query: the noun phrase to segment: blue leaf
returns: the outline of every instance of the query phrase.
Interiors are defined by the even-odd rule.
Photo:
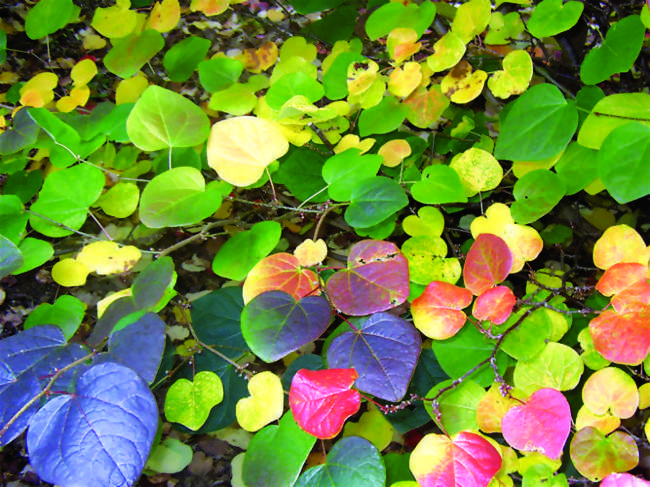
[[[328,350],[328,364],[330,368],[354,368],[360,376],[354,383],[358,389],[389,401],[400,401],[405,394],[410,380],[418,361],[421,347],[421,338],[414,326],[405,320],[388,313],[375,313],[362,322],[358,331],[344,333],[333,340]]]
[[[76,393],[57,397],[45,404],[31,420],[27,435],[27,446],[31,463],[40,477],[47,482],[64,485],[99,485],[107,487],[130,486],[139,478],[146,461],[157,429],[158,415],[156,402],[146,383],[132,369],[113,363],[105,363],[91,367],[78,379]]]
[[[3,429],[8,421],[33,397],[41,391],[37,377],[32,373],[23,374],[19,380],[5,363],[0,362],[0,425]],[[35,403],[16,420],[0,438],[0,446],[6,445],[19,435],[26,427],[31,417],[35,414],[39,403]]]
[[[155,379],[165,345],[165,324],[155,313],[146,313],[133,323],[113,333],[109,340],[107,353],[102,353],[95,358],[94,363],[116,362],[131,368],[141,376],[147,383],[151,383]]]

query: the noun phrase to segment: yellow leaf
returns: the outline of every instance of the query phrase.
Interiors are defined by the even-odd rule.
[[[136,75],[130,78],[120,81],[117,87],[115,96],[116,100],[116,106],[125,103],[135,103],[148,86],[148,80],[140,71]]]
[[[51,102],[54,98],[53,89],[57,86],[58,78],[55,74],[48,72],[44,72],[38,74],[25,83],[21,88],[19,92],[21,95],[20,103],[25,106],[42,107]]]
[[[387,50],[390,56],[395,62],[400,63],[411,57],[419,51],[422,43],[416,42],[418,37],[416,31],[410,28],[394,28],[389,34],[387,38]]]
[[[617,263],[625,262],[638,263],[644,265],[648,265],[649,257],[649,253],[642,237],[636,230],[626,225],[622,224],[608,228],[597,241],[594,246],[593,255],[594,264],[599,268],[605,270]]]
[[[281,382],[278,376],[269,371],[265,371],[255,375],[249,380],[248,389],[250,396],[239,400],[236,405],[236,413],[237,421],[244,430],[252,432],[257,431],[271,422],[276,420],[282,416],[284,404],[284,395]]]
[[[334,148],[334,153],[338,154],[347,150],[351,148],[355,148],[361,150],[360,154],[363,154],[369,150],[375,144],[375,139],[371,138],[367,138],[362,140],[356,135],[352,134],[346,134],[339,142]]]
[[[467,61],[463,60],[458,64],[441,80],[441,88],[443,93],[450,98],[452,102],[462,104],[473,100],[480,95],[488,75],[485,71],[479,70],[472,72],[472,67]]]
[[[86,86],[75,86],[71,91],[69,96],[65,96],[58,100],[56,105],[58,110],[62,112],[69,112],[73,110],[79,106],[82,106],[86,104],[89,98],[90,93],[90,89]]]
[[[491,15],[491,4],[490,0],[472,0],[459,6],[454,17],[451,29],[463,42],[467,44],[476,36],[482,33],[488,25]]]
[[[533,65],[529,54],[523,50],[518,50],[510,52],[506,55],[503,61],[503,70],[495,72],[488,81],[488,87],[496,97],[505,99],[512,95],[523,93],[528,87],[533,73]]]
[[[70,76],[76,86],[83,86],[88,84],[97,73],[97,68],[95,62],[92,60],[87,58],[80,61],[72,68]]]
[[[488,152],[477,148],[470,148],[464,152],[455,156],[450,163],[450,167],[458,173],[464,188],[466,196],[470,197],[481,191],[487,191],[496,188],[499,184],[503,176],[503,170],[501,166],[494,156]]]
[[[178,0],[162,0],[162,2],[157,2],[154,6],[149,16],[146,27],[163,33],[172,30],[178,23],[180,19],[180,6]]]
[[[446,70],[458,64],[462,58],[466,50],[465,44],[453,31],[449,31],[434,44],[434,54],[427,58],[427,64],[434,73]]]
[[[193,11],[199,11],[203,12],[207,16],[218,15],[222,13],[228,8],[229,4],[229,0],[193,0],[189,8]]]
[[[125,272],[129,270],[137,263],[141,256],[140,250],[132,246],[125,246],[120,248],[116,242],[110,241],[97,241],[85,246],[81,251],[77,257],[77,261],[89,269],[101,275],[105,275]]]
[[[128,288],[117,292],[110,294],[103,299],[97,302],[97,310],[98,318],[102,316],[108,306],[113,302],[120,298],[130,296],[132,295],[132,288]]]
[[[607,435],[618,428],[620,425],[620,419],[610,414],[609,412],[602,415],[597,415],[591,412],[587,407],[583,405],[578,412],[576,418],[576,431],[586,427],[595,427],[605,435]]]
[[[314,242],[312,239],[307,239],[298,245],[294,251],[294,256],[298,259],[300,266],[309,267],[318,264],[325,260],[328,251],[326,243],[321,238]]]
[[[350,422],[346,423],[343,433],[343,437],[354,436],[359,436],[368,440],[380,451],[384,450],[391,443],[394,432],[394,428],[381,411],[375,406],[370,403],[368,411],[363,413],[358,422]]]
[[[269,9],[267,10],[266,11],[266,16],[270,21],[274,22],[278,22],[282,21],[285,17],[285,16],[282,10],[278,9]]]
[[[519,458],[518,465],[518,471],[521,475],[525,475],[526,471],[531,468],[541,464],[549,466],[553,471],[557,471],[561,466],[562,462],[561,458],[556,459],[552,459],[538,452],[528,452],[522,451],[523,457]]]
[[[62,286],[70,287],[75,286],[81,286],[85,284],[88,275],[91,271],[86,266],[74,259],[70,258],[66,258],[61,260],[54,265],[51,272],[53,280]]]
[[[554,166],[560,158],[564,152],[564,150],[558,154],[547,159],[538,161],[513,161],[513,165],[512,170],[514,175],[518,178],[522,177],[529,172],[538,169],[548,169]]]
[[[419,85],[422,78],[422,72],[420,64],[415,62],[408,62],[401,66],[396,68],[391,72],[388,83],[388,88],[391,93],[399,97],[406,97],[412,93]]]
[[[260,73],[271,67],[276,61],[278,57],[278,49],[275,43],[269,41],[265,43],[257,49],[246,49],[237,59],[241,60],[247,70],[253,73]]]
[[[256,182],[261,178],[267,166],[286,153],[289,148],[288,140],[273,122],[253,116],[239,116],[217,122],[212,127],[207,146],[207,154],[208,164],[215,170],[222,179],[236,186],[247,186]]]
[[[104,38],[92,32],[89,32],[85,34],[81,34],[83,41],[83,49],[87,51],[102,49],[106,46],[107,42]]]
[[[650,407],[650,383],[643,383],[639,388],[639,409],[644,409]]]
[[[398,165],[407,157],[411,154],[412,150],[408,142],[403,139],[393,139],[382,145],[377,153],[383,157],[383,164],[388,167],[394,167]]]
[[[96,8],[91,25],[91,26],[102,35],[111,39],[124,37],[134,31],[137,26],[137,17],[136,12],[130,9],[131,4],[130,0],[116,0],[116,5],[105,8]]]
[[[370,59],[361,63],[353,63],[348,67],[347,82],[348,90],[350,95],[360,95],[369,89],[378,76],[379,65]]]

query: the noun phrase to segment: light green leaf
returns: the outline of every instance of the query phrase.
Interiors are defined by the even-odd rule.
[[[544,215],[550,212],[566,193],[562,179],[555,173],[546,169],[538,169],[525,174],[515,183],[513,194],[515,198],[515,202],[511,205],[512,216],[517,224],[527,224],[536,221]]]
[[[476,411],[481,400],[486,392],[484,388],[472,380],[465,380],[455,388],[445,392],[438,398],[439,406],[439,410],[442,416],[442,422],[448,434],[452,436],[464,430],[478,430],[478,425],[476,417]],[[453,380],[448,380],[439,383],[428,392],[426,397],[430,398],[435,396],[439,390],[452,384]],[[432,401],[424,401],[425,408],[432,418],[437,419],[431,407]]]
[[[172,437],[166,439],[161,443],[154,447],[146,463],[145,469],[153,470],[154,472],[171,474],[179,472],[186,468],[192,462],[193,452],[191,447]]]
[[[539,38],[552,36],[568,30],[578,22],[584,8],[583,3],[578,1],[570,1],[563,4],[562,0],[544,0],[536,6],[531,16],[526,25],[530,33],[535,37]]]
[[[448,166],[440,164],[426,167],[422,174],[422,179],[414,184],[411,189],[412,194],[414,199],[422,203],[429,204],[440,204],[467,201],[464,188],[458,173]]]
[[[224,392],[221,380],[217,374],[209,371],[201,371],[194,376],[193,382],[186,379],[179,379],[173,383],[169,389],[165,398],[164,411],[166,419],[171,422],[177,422],[193,430],[199,429],[206,421],[212,408],[223,400]]]
[[[41,0],[30,9],[25,20],[25,32],[29,38],[35,40],[40,39],[61,29],[79,13],[79,8],[75,6],[72,0]]]
[[[129,182],[119,182],[100,197],[95,204],[100,207],[108,215],[118,218],[125,218],[131,215],[137,208],[140,194],[136,184]]]
[[[24,324],[24,328],[27,329],[40,325],[56,325],[62,330],[66,340],[69,340],[75,333],[81,323],[85,313],[85,306],[77,297],[66,295],[58,297],[54,304],[42,303],[29,314]]]
[[[514,373],[514,385],[526,393],[531,394],[540,388],[553,388],[560,391],[571,390],[577,386],[584,370],[584,365],[579,355],[572,348],[559,343],[549,342],[541,353],[530,360],[517,362]]]
[[[401,27],[415,29],[418,39],[432,23],[436,13],[436,7],[433,2],[427,1],[419,5],[412,3],[406,6],[398,2],[390,2],[383,5],[377,9],[368,17],[365,27],[368,37],[372,40],[387,36],[393,29]]]

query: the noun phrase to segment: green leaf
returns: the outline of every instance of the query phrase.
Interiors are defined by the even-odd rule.
[[[54,114],[45,108],[30,108],[28,110],[30,116],[49,136],[52,142],[49,147],[50,149],[50,159],[53,164],[58,167],[67,167],[76,162],[80,154],[81,139],[77,131]]]
[[[325,163],[322,170],[323,178],[329,185],[328,190],[330,197],[337,201],[346,201],[350,200],[354,189],[359,186],[360,181],[376,176],[382,163],[382,157],[376,154],[368,155],[360,155],[358,149],[350,149],[330,157]]]
[[[0,65],[2,65],[6,60],[6,53],[7,39],[6,34],[3,29],[2,31],[0,28]]]
[[[213,93],[227,88],[238,80],[244,69],[243,64],[240,60],[226,57],[221,57],[200,62],[198,66],[200,83],[206,91]]]
[[[75,230],[79,230],[86,220],[89,207],[100,195],[105,183],[104,173],[98,168],[84,163],[73,167],[54,172],[46,178],[37,200],[31,207],[30,223],[33,229],[49,237],[62,237],[72,234],[73,230],[63,228],[48,220],[49,219],[62,224]],[[38,214],[44,216],[48,219],[39,218]]]
[[[640,123],[628,123],[613,130],[604,140],[597,156],[598,170],[598,175],[609,193],[619,204],[624,204],[650,194],[650,167],[647,163],[650,159],[650,127]]]
[[[633,122],[638,122],[650,127],[650,95],[645,93],[622,93],[608,96],[597,102],[580,129],[578,136],[578,143],[592,149],[599,149],[607,136],[617,127]]]
[[[215,274],[232,280],[239,281],[244,279],[253,267],[273,250],[280,240],[281,232],[281,225],[274,221],[263,221],[252,226],[250,230],[237,233],[222,246],[214,257],[212,268]]]
[[[387,36],[393,29],[401,27],[415,29],[418,39],[432,23],[436,13],[436,7],[433,2],[427,1],[419,5],[412,3],[406,6],[398,2],[390,2],[383,5],[373,12],[368,18],[365,26],[368,37],[372,40]]]
[[[316,151],[307,148],[299,147],[292,147],[289,152],[286,158],[282,159],[279,170],[274,175],[274,182],[285,185],[292,194],[301,201],[308,201],[316,203],[326,201],[329,197],[327,185],[322,176],[322,171],[325,161],[325,156]]]
[[[214,181],[206,185],[203,176],[199,170],[189,167],[178,167],[165,172],[155,177],[147,184],[142,193],[139,216],[141,221],[150,228],[160,228],[195,224],[208,217],[218,209],[222,200],[222,183]]]
[[[175,82],[183,82],[188,80],[198,65],[205,57],[210,47],[211,43],[208,39],[194,36],[190,36],[177,43],[166,52],[163,58],[163,65],[167,71],[169,78]]]
[[[362,62],[366,59],[362,55],[356,52],[342,52],[337,56],[328,69],[323,75],[322,80],[326,97],[332,100],[338,100],[344,98],[348,93],[347,77],[348,73],[348,68],[351,63]]]
[[[467,197],[463,185],[457,172],[448,166],[440,164],[426,167],[423,172],[421,180],[412,185],[411,191],[413,198],[419,202],[427,204],[441,204],[458,202],[462,203],[467,202]]]
[[[546,159],[558,154],[567,146],[573,136],[578,124],[578,115],[574,103],[567,101],[558,88],[550,84],[540,84],[529,89],[514,102],[502,121],[501,130],[496,142],[495,157],[499,159],[534,161]]]
[[[531,16],[526,25],[530,33],[535,37],[540,38],[553,36],[568,30],[578,22],[584,8],[583,3],[576,1],[570,1],[563,4],[562,0],[544,0],[536,6]]]
[[[351,202],[344,215],[346,222],[353,227],[365,228],[377,225],[401,209],[408,205],[408,199],[402,187],[394,180],[382,176],[378,176],[361,181],[352,191]]]
[[[23,262],[23,258],[20,251],[13,242],[4,236],[0,234],[0,279],[11,274],[22,266]]]
[[[154,447],[151,452],[146,464],[145,469],[151,470],[158,473],[164,473],[171,474],[180,472],[190,464],[193,456],[193,452],[191,447],[174,438],[168,437],[162,443]]]
[[[310,468],[300,476],[294,487],[384,487],[386,474],[382,459],[378,451],[369,441],[359,437],[353,436],[340,439],[328,453],[325,464]]]
[[[153,151],[171,147],[188,147],[198,145],[206,141],[209,135],[210,125],[208,117],[202,109],[181,95],[153,84],[143,92],[133,108],[126,122],[127,133],[131,141],[142,150]]]
[[[67,295],[59,297],[53,304],[44,303],[35,308],[29,315],[24,324],[24,329],[28,329],[40,325],[56,325],[62,330],[66,340],[70,340],[80,325],[85,314],[85,309],[84,305],[78,298]]]
[[[381,102],[377,105],[362,111],[358,123],[360,136],[365,137],[372,134],[385,134],[397,130],[406,116],[406,110],[394,96],[384,96]]]
[[[255,91],[249,84],[235,83],[227,88],[213,93],[207,106],[212,110],[222,111],[229,114],[237,116],[245,115],[251,112],[257,104],[258,99],[255,95]]]
[[[17,196],[13,195],[0,195],[0,234],[11,240],[14,244],[18,245],[25,231],[28,217],[24,210],[23,204]]]
[[[491,15],[491,4],[489,0],[471,0],[459,6],[453,19],[451,31],[457,35],[464,43],[468,43],[475,37],[483,32],[488,25]]]
[[[147,29],[138,34],[130,34],[122,38],[112,40],[114,45],[104,58],[104,64],[110,72],[124,79],[132,77],[154,56],[164,47],[164,40],[160,32],[152,29]]]
[[[546,169],[538,169],[525,174],[515,183],[513,194],[515,198],[515,202],[511,205],[512,216],[516,223],[521,224],[527,224],[535,221],[551,211],[560,201],[566,193],[562,179],[553,172]]]
[[[473,380],[465,380],[456,387],[444,393],[438,398],[439,410],[442,416],[442,423],[445,428],[447,433],[452,436],[464,430],[478,430],[478,425],[476,417],[476,413],[479,403],[485,394],[485,389]],[[440,390],[452,384],[453,380],[447,380],[437,384],[427,393],[426,398],[433,398]],[[437,419],[432,409],[432,401],[424,401],[425,408],[432,418]]]
[[[137,208],[140,194],[137,185],[131,182],[123,182],[121,181],[111,188],[98,199],[95,204],[100,207],[107,215],[119,218],[125,218],[134,213]]]
[[[35,6],[30,9],[25,20],[25,32],[30,39],[37,40],[55,32],[65,26],[79,12],[79,8],[75,6],[71,0],[41,0]]]
[[[24,262],[20,268],[13,273],[16,274],[20,274],[34,269],[40,266],[49,260],[54,254],[52,243],[38,239],[27,237],[22,240],[19,245],[19,249],[23,256]]]
[[[13,118],[12,125],[7,129],[0,133],[0,155],[12,154],[32,145],[36,142],[40,128],[36,122],[32,118],[27,110],[19,110]]]
[[[192,383],[186,379],[179,379],[173,383],[167,392],[165,399],[164,412],[167,420],[171,422],[177,422],[193,430],[199,429],[208,418],[211,409],[222,401],[224,396],[224,389],[220,378],[215,373],[208,371],[203,371],[196,374]]]
[[[283,104],[295,95],[301,95],[307,98],[310,102],[314,103],[321,99],[324,95],[324,91],[323,87],[319,82],[302,72],[288,73],[273,83],[267,92],[265,99],[268,105],[275,110],[280,110]]]
[[[606,37],[601,46],[588,52],[581,66],[580,77],[584,84],[593,85],[604,81],[614,74],[630,70],[641,51],[645,34],[645,28],[638,15],[631,15],[614,24],[608,31]]]
[[[556,173],[564,185],[567,195],[571,195],[576,193],[583,189],[598,177],[597,162],[598,152],[592,149],[587,148],[572,141],[554,166]]]
[[[246,487],[260,487],[292,485],[296,482],[309,453],[315,444],[316,438],[302,430],[296,423],[289,409],[280,420],[279,425],[269,425],[257,433],[249,445],[244,458],[242,474]],[[282,451],[282,455],[278,455],[278,451]]]
[[[504,337],[501,347],[502,350],[515,359],[522,361],[530,360],[543,351],[550,337],[551,331],[550,323],[536,310],[525,318],[515,329]],[[520,311],[511,315],[503,325],[502,329],[508,329],[516,323],[521,317],[524,311]]]
[[[43,182],[43,176],[42,172],[37,170],[29,171],[21,170],[10,175],[5,182],[3,186],[3,195],[15,195],[19,197],[23,204],[28,203],[39,191]]]

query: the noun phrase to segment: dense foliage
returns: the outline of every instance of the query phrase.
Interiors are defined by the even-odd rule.
[[[644,207],[650,194],[650,75],[646,29],[650,27],[650,3],[506,0],[468,2],[297,0],[275,3],[193,0],[86,2],[41,0],[0,8],[0,317],[0,446],[24,445],[31,466],[42,481],[60,485],[151,485],[196,468],[195,437],[208,433],[242,450],[231,462],[231,485],[252,487],[309,486],[475,487],[596,485],[624,487],[647,485],[649,448],[650,250],[641,236],[650,226]],[[31,303],[18,302],[18,289],[33,287],[56,287],[56,297],[33,290]]]

